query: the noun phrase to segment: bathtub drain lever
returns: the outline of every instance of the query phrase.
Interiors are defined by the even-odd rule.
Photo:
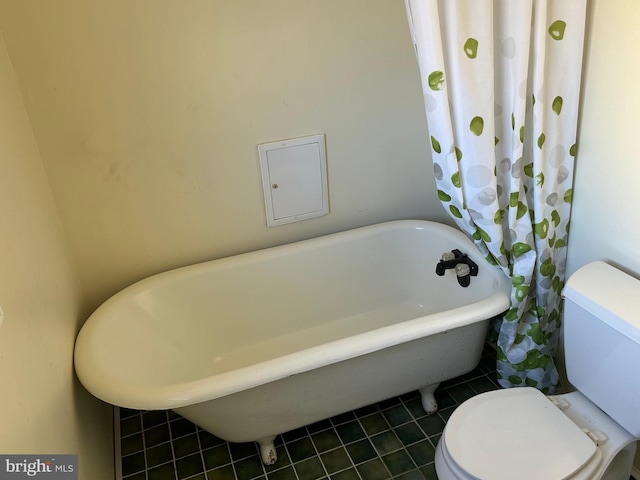
[[[470,276],[477,276],[478,272],[478,265],[474,262],[465,254],[456,249],[444,253],[436,266],[436,275],[443,276],[446,270],[453,268],[455,271],[459,284],[463,287],[469,286],[470,282]]]

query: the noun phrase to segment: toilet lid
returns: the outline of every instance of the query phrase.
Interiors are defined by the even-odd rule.
[[[443,441],[450,456],[465,472],[478,479],[505,480],[559,480],[568,478],[585,465],[596,452],[596,446],[587,435],[541,393],[536,389],[525,387],[484,393],[468,400],[458,407],[451,416],[443,433]]]

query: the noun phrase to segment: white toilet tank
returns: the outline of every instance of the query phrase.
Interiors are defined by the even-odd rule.
[[[640,281],[603,262],[598,261],[582,267],[569,278],[564,289],[564,340],[567,374],[572,385],[636,438],[640,438]]]

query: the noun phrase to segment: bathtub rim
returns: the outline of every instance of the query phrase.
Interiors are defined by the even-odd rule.
[[[439,334],[477,322],[485,321],[507,310],[510,304],[508,280],[497,267],[492,267],[491,274],[494,281],[494,290],[492,294],[476,302],[442,312],[430,314],[396,324],[353,335],[234,370],[194,380],[167,385],[139,385],[121,380],[106,370],[92,356],[91,347],[94,327],[103,311],[109,309],[124,296],[130,296],[133,292],[147,290],[150,284],[176,280],[168,278],[170,273],[184,275],[197,269],[206,269],[209,263],[216,262],[220,265],[250,261],[257,256],[268,252],[275,256],[284,254],[285,249],[303,249],[320,240],[330,241],[339,236],[366,236],[375,230],[393,228],[437,229],[443,230],[455,240],[470,247],[469,257],[490,267],[468,237],[454,227],[428,220],[397,220],[348,230],[310,239],[177,268],[145,278],[123,289],[105,301],[89,318],[78,334],[74,351],[74,366],[80,381],[88,391],[105,402],[122,407],[143,410],[162,410],[187,406],[226,396],[327,365],[336,363],[431,335]]]

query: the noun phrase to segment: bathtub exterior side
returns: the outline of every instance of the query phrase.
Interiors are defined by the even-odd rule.
[[[194,405],[173,409],[179,414],[224,440],[235,442],[259,441],[320,420],[465,374],[476,367],[480,359],[489,320],[484,320],[466,326],[453,329],[309,371],[227,396]]]
[[[145,279],[118,293],[97,310],[84,325],[76,343],[75,368],[82,383],[92,394],[113,405],[139,409],[176,409],[227,397],[291,378],[303,378],[303,374],[388,349],[402,349],[402,344],[477,324],[506,310],[509,305],[509,283],[497,268],[489,265],[465,234],[446,225],[417,220],[390,222],[174,270]],[[481,267],[478,277],[473,277],[470,288],[460,288],[451,269],[442,278],[434,273],[441,254],[455,247],[467,253]],[[388,305],[405,301],[421,308],[414,314],[386,324],[382,318],[357,318],[353,315],[372,308],[378,317],[388,316]],[[345,321],[323,325],[323,336],[303,324],[311,316],[320,318],[324,312]],[[237,349],[244,364],[222,372],[217,367],[226,360],[226,349]],[[275,334],[280,343],[261,349],[272,357],[257,357],[256,341],[273,340]],[[223,292],[222,312],[216,313],[216,302],[209,301],[215,292]],[[284,334],[297,327],[306,335],[290,341]],[[242,292],[229,291],[233,276]],[[318,288],[305,292],[310,276]],[[404,391],[426,385],[423,380],[409,386]],[[435,303],[435,309],[427,312],[431,298]],[[259,273],[265,282],[255,283]],[[255,290],[259,296],[246,297]],[[210,282],[212,273],[218,280]]]

